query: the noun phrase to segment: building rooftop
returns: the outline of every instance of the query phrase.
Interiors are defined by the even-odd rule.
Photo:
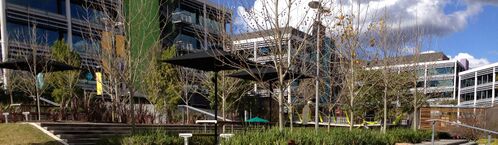
[[[383,59],[389,61],[392,63],[397,64],[406,64],[419,63],[428,62],[443,61],[450,60],[448,56],[441,52],[432,52],[430,53],[425,53],[415,54],[403,56],[389,58]],[[370,65],[375,66],[383,65],[380,62],[382,61],[372,61],[371,60]]]

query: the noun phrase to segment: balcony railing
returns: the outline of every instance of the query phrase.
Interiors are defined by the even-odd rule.
[[[174,12],[172,15],[172,19],[173,23],[186,23],[193,24],[194,20],[193,22],[194,18],[191,15],[186,12]]]

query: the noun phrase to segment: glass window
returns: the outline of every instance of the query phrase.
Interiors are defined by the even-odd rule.
[[[450,80],[435,80],[429,81],[429,87],[436,87],[449,86],[453,86],[453,84],[454,84],[452,79]]]
[[[417,76],[420,77],[425,76],[425,69],[418,69],[416,72]]]
[[[27,7],[31,8],[45,11],[55,13],[62,14],[65,10],[65,0],[7,0],[8,3]]]
[[[442,68],[432,68],[428,69],[429,76],[430,75],[436,75],[449,74],[453,74],[454,72],[454,67],[446,67]]]
[[[71,10],[71,17],[77,19],[94,23],[103,23],[102,17],[103,18],[104,18],[104,14],[102,11],[76,3],[72,3],[70,4]]]
[[[416,87],[419,88],[424,87],[424,81],[417,81]]]
[[[477,81],[478,79],[478,85],[482,84],[491,83],[492,81],[492,76],[493,78],[492,74],[488,74],[484,75],[478,76]]]
[[[184,10],[177,8],[179,9],[176,9],[174,13],[172,15],[172,19],[174,22],[177,21],[189,23],[195,24],[197,20],[196,14],[188,11]]]
[[[459,97],[461,97],[461,100],[465,101],[469,101],[474,100],[474,93],[466,93],[468,94],[463,94]]]
[[[467,87],[474,86],[475,82],[475,78],[471,78],[467,79],[461,80],[462,82],[461,83],[462,87]]]
[[[495,75],[495,82],[498,82],[498,72],[496,72]],[[498,68],[497,69],[498,71]]]
[[[7,25],[9,38],[13,41],[21,42],[26,43],[34,43],[42,45],[51,45],[57,40],[62,37],[59,32],[59,31],[48,29],[41,27],[36,27],[28,26],[27,24],[13,23],[9,22]],[[35,41],[32,40],[34,39]]]
[[[187,35],[181,34],[177,36],[175,40],[177,47],[181,49],[193,50],[194,49],[199,49],[198,40],[193,37]]]
[[[81,37],[83,36],[73,34],[72,40],[73,42],[73,49],[77,51],[78,52],[94,52],[92,53],[99,52],[100,50],[100,44],[99,40],[94,40],[90,39],[87,37]]]
[[[268,47],[263,47],[259,49],[258,54],[260,56],[266,56],[270,55],[270,48]]]
[[[484,91],[478,91],[477,94],[477,100],[484,99],[492,98],[492,90],[486,90]]]

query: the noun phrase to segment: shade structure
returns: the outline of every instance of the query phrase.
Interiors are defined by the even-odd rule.
[[[36,57],[34,60],[32,56],[28,58],[24,58],[11,60],[3,62],[0,63],[0,68],[15,70],[19,70],[31,72],[36,74],[40,73],[53,72],[69,70],[77,70],[81,68],[69,65],[68,65],[64,63],[49,59],[41,57]]]
[[[267,66],[263,66],[265,67],[255,67],[247,70],[239,71],[239,72],[228,75],[227,76],[246,80],[250,80],[260,82],[267,82],[269,83],[270,91],[273,92],[273,85],[272,87],[273,82],[278,80],[278,72],[275,68]],[[284,75],[284,80],[297,79],[301,79],[312,78],[309,76],[305,75],[288,70]],[[272,99],[273,99],[270,92],[270,99],[269,103],[270,109],[270,120],[271,122],[272,110]]]
[[[240,71],[226,76],[247,80],[249,80],[261,82],[270,82],[277,81],[278,79],[278,73],[276,69],[272,67],[256,67],[251,69]],[[287,71],[284,75],[284,80],[297,79],[301,79],[312,78],[306,75],[291,71]]]
[[[176,57],[163,61],[172,64],[204,71],[213,71],[213,72],[225,70],[234,70],[245,67],[250,68],[248,67],[254,66],[255,63],[249,60],[240,58],[227,52],[221,50],[216,49],[212,49],[208,50],[194,53],[191,53]]]
[[[186,67],[194,69],[206,71],[210,71],[215,73],[213,81],[215,90],[215,100],[214,105],[215,109],[214,110],[215,118],[217,121],[218,113],[217,109],[218,107],[218,97],[217,90],[218,92],[217,82],[218,72],[224,70],[235,70],[239,68],[245,67],[256,66],[252,61],[240,58],[222,50],[218,49],[211,49],[209,50],[187,54],[180,56],[175,57],[167,60],[162,61],[168,63],[175,65]],[[215,125],[215,131],[214,129],[215,134],[214,138],[217,145],[218,143],[218,127],[216,122]]]
[[[72,70],[78,70],[81,68],[62,63],[57,61],[46,58],[40,57],[25,57],[27,58],[23,58],[11,60],[3,62],[0,63],[0,68],[7,69],[16,70],[27,71],[36,75],[39,73],[55,72],[59,71]],[[37,108],[36,108],[38,115],[38,120],[41,120],[40,101],[40,96],[38,90],[38,85],[34,85],[35,87],[35,91]],[[38,83],[36,81],[32,83]]]
[[[256,117],[252,118],[248,120],[244,121],[246,122],[251,123],[268,123],[269,121],[265,119],[259,117]]]

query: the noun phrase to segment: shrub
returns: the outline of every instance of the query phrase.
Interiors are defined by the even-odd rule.
[[[106,138],[98,142],[98,144],[105,145],[183,145],[184,143],[184,139],[178,136],[178,134],[174,134],[168,133],[164,131],[144,131],[146,132],[141,132],[134,135],[126,136],[117,136]],[[189,144],[196,145],[214,144],[213,141],[213,137],[203,136],[194,136],[190,138],[189,139]]]
[[[414,131],[410,129],[389,129],[386,134],[382,134],[379,130],[373,130],[355,129],[351,131],[346,128],[335,128],[330,130],[330,133],[325,129],[320,129],[317,135],[313,128],[296,128],[291,132],[288,128],[281,132],[276,128],[271,129],[255,129],[251,131],[236,133],[236,135],[228,140],[221,139],[223,145],[286,145],[290,142],[302,145],[323,145],[327,144],[342,145],[352,145],[387,144],[391,145],[397,143],[418,143],[426,140],[430,140],[431,136],[431,131]],[[176,134],[171,134],[164,131],[148,132],[142,132],[131,136],[117,137],[113,137],[102,140],[99,144],[113,145],[124,144],[129,145],[133,144],[148,145],[183,145],[183,138],[181,138]],[[214,144],[212,136],[194,136],[189,139],[189,144],[196,145],[203,145]]]
[[[297,144],[301,144],[305,145],[310,144],[326,144],[345,145],[356,144],[360,145],[371,144],[384,144],[407,143],[417,143],[431,139],[431,132],[425,131],[413,131],[409,129],[393,129],[384,134],[377,130],[371,130],[355,129],[351,131],[345,128],[339,128],[331,129],[329,133],[324,129],[319,130],[318,134],[315,134],[314,129],[308,128],[295,128],[292,132],[288,129],[281,133],[276,129],[272,129],[265,131],[260,130],[237,134],[229,140],[223,141],[223,144],[227,144],[231,145],[240,144],[263,145],[282,145],[286,144],[291,140]]]

